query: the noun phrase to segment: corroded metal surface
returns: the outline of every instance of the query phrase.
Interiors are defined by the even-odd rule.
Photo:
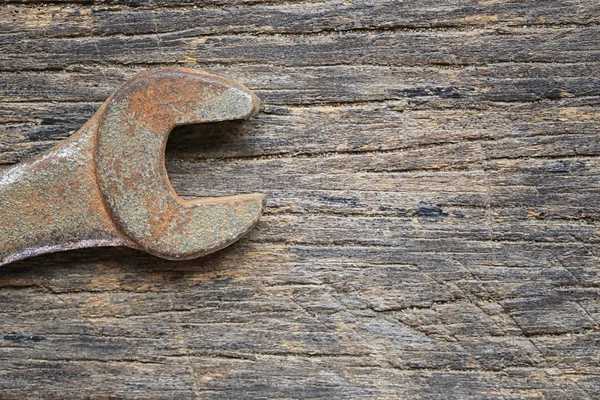
[[[83,247],[123,245],[143,250],[166,259],[189,259],[213,252],[236,241],[254,226],[262,212],[265,196],[260,193],[190,201],[179,198],[169,182],[164,161],[165,146],[170,132],[176,125],[243,119],[258,113],[259,101],[246,87],[221,77],[191,69],[167,68],[141,73],[117,89],[92,118],[72,137],[47,152],[22,163],[4,172],[0,177],[0,265],[37,254]]]

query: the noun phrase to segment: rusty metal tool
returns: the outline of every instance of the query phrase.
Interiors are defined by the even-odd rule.
[[[206,198],[191,201],[180,198],[170,184],[165,167],[164,153],[170,130],[179,125],[242,119],[255,115],[259,108],[259,100],[249,89],[228,79],[192,69],[165,68],[140,73],[119,87],[84,126],[67,140],[47,151],[0,174],[0,265],[37,254],[94,246],[128,246],[168,259],[190,259],[216,251],[236,241],[254,226],[262,212],[265,198],[264,194],[247,194],[228,197]]]

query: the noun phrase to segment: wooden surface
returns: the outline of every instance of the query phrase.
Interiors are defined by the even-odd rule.
[[[235,78],[255,91],[263,101],[262,113],[252,121],[177,129],[168,145],[167,168],[177,192],[184,197],[215,196],[257,191],[269,195],[267,211],[256,229],[235,245],[203,259],[170,263],[123,247],[73,251],[20,261],[0,270],[0,399],[95,399],[282,398],[525,399],[600,399],[600,5],[597,0],[453,0],[371,1],[187,0],[71,1],[4,1],[0,12],[0,169],[46,149],[82,125],[116,86],[140,70],[161,65],[186,65]]]

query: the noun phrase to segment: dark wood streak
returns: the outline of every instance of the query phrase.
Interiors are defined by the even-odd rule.
[[[191,398],[349,398],[594,399],[600,397],[600,140],[599,9],[597,1],[393,1],[369,2],[246,0],[173,1],[3,1],[0,16],[0,169],[47,149],[79,128],[119,84],[146,67],[177,64],[201,68],[236,79],[255,91],[263,101],[262,113],[252,121],[177,128],[167,148],[167,170],[177,193],[188,198],[257,192],[269,195],[266,213],[254,231],[235,245],[196,261],[169,262],[132,250],[117,248],[79,250],[27,259],[0,270],[0,398],[186,399]]]

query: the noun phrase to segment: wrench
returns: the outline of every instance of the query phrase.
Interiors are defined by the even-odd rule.
[[[180,125],[243,119],[256,115],[260,105],[259,100],[250,90],[240,84],[218,76],[196,70],[179,68],[164,68],[140,73],[119,87],[103,104],[91,119],[71,137],[46,152],[4,171],[0,176],[0,265],[39,254],[78,248],[101,246],[125,246],[142,250],[162,258],[175,260],[192,259],[226,247],[248,232],[257,222],[264,208],[265,194],[246,194],[227,197],[205,198],[191,201],[180,198],[170,184],[165,167],[165,149],[169,134],[174,127]]]

